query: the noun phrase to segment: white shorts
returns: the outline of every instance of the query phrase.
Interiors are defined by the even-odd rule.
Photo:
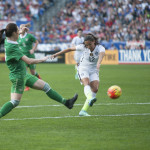
[[[78,75],[80,80],[84,78],[89,78],[90,83],[91,82],[96,80],[99,81],[99,72],[96,70],[91,70],[79,69],[78,67]]]

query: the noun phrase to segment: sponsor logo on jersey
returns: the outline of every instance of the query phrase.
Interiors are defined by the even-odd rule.
[[[93,53],[90,53],[90,56],[93,56]]]

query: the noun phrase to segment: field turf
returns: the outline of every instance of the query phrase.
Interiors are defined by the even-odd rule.
[[[44,92],[31,89],[30,91],[24,93],[20,105],[4,117],[0,119],[0,150],[149,150],[150,148],[150,72],[150,65],[101,65],[100,78],[101,82],[97,96],[97,101],[92,108],[88,111],[91,116],[87,117],[79,117],[78,114],[85,100],[85,97],[83,93],[83,86],[80,85],[79,81],[74,79],[74,65],[54,64],[38,64],[37,69],[38,73],[41,75],[42,79],[48,82],[50,86],[66,98],[73,97],[74,93],[78,93],[79,97],[74,108],[70,110],[58,103],[48,98]],[[6,102],[10,100],[10,88],[11,84],[8,77],[9,72],[5,64],[0,64],[0,107]],[[107,96],[107,89],[112,85],[119,85],[122,89],[122,95],[119,99],[113,100]]]

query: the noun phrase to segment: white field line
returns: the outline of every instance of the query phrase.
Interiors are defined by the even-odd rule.
[[[76,116],[61,116],[57,117],[46,117],[32,118],[22,118],[18,119],[20,118],[5,119],[2,119],[0,120],[9,121],[24,120],[34,120],[49,119],[56,119],[71,118],[78,118],[78,117],[82,118],[84,117]],[[123,114],[109,115],[95,115],[85,116],[88,117],[118,117],[133,116],[146,116],[150,115],[150,113],[143,113],[141,114]]]
[[[93,104],[96,105],[105,105],[103,106],[108,105],[149,105],[150,103],[150,102],[148,103],[105,103]],[[15,108],[30,108],[43,107],[60,107],[64,105],[34,105],[32,106],[19,106]],[[75,104],[75,106],[80,106],[84,104],[82,104]]]

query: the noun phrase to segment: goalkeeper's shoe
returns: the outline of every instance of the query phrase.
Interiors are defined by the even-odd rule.
[[[78,94],[75,94],[73,98],[66,100],[65,106],[70,109],[72,109],[73,106],[78,97]]]
[[[91,106],[92,107],[94,103],[95,103],[97,99],[96,98],[92,98],[94,99],[89,100],[89,106]]]
[[[40,75],[36,76],[40,79],[41,79]]]
[[[86,111],[82,110],[79,112],[79,116],[90,116]]]
[[[23,90],[25,91],[29,91],[30,89],[31,88],[27,87]]]

